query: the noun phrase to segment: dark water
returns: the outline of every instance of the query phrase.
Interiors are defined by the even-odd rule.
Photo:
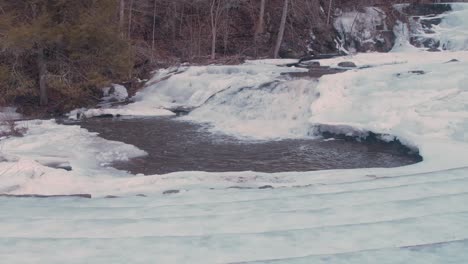
[[[215,172],[238,171],[278,172],[379,167],[396,167],[415,163],[419,161],[418,157],[402,153],[397,147],[383,143],[374,143],[370,144],[351,141],[335,140],[331,141],[317,140],[246,141],[241,141],[235,138],[223,135],[209,133],[200,125],[181,121],[171,118],[130,119],[106,119],[91,119],[81,122],[81,126],[93,132],[97,132],[104,138],[123,142],[134,145],[148,152],[148,156],[134,159],[129,162],[114,164],[114,167],[134,173],[151,174],[160,174],[181,171],[204,171]]]

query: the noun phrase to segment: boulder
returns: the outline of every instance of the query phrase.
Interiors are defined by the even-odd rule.
[[[176,194],[180,192],[180,190],[167,190],[162,193],[165,195],[172,194]]]
[[[348,61],[344,61],[346,62],[341,62],[337,65],[340,67],[347,68],[353,68],[357,67],[355,63]]]

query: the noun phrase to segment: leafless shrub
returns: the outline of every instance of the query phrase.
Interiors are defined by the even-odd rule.
[[[17,126],[17,124],[12,120],[8,120],[0,122],[0,138],[11,137],[22,137],[27,132],[27,128],[25,127]]]

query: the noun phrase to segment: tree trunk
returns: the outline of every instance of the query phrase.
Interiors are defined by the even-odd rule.
[[[213,61],[216,57],[216,45],[217,35],[218,19],[218,15],[220,4],[219,0],[212,0],[211,6],[210,9],[210,14],[211,24],[212,34],[211,53],[211,58]]]
[[[154,58],[155,40],[155,30],[156,18],[156,14],[157,0],[154,0],[153,18],[152,33],[151,53],[151,62],[154,62]]]
[[[264,33],[264,22],[265,6],[266,0],[261,0],[260,11],[260,12],[256,29],[255,34],[255,38],[259,37],[258,36],[258,34],[260,34]]]
[[[281,45],[283,40],[286,23],[288,12],[288,10],[289,0],[284,0],[284,3],[282,16],[280,24],[280,26],[276,43],[276,46],[274,52],[274,58],[278,58],[279,53]]]
[[[132,21],[133,8],[134,0],[131,0],[130,2],[128,18],[128,35],[127,33],[129,40],[131,37]]]
[[[265,8],[265,4],[266,0],[261,0],[260,7],[260,12],[258,20],[256,29],[255,30],[254,38],[255,52],[255,57],[259,56],[258,55],[258,40],[259,34],[263,34],[264,32],[264,20]]]
[[[331,12],[333,4],[333,0],[329,0],[329,5],[327,19],[327,25],[331,24],[330,23]]]
[[[47,73],[47,69],[44,56],[44,52],[43,48],[39,48],[37,56],[37,64],[39,72],[39,77],[38,75],[39,80],[40,98],[40,105],[42,106],[46,106],[48,105],[47,84],[47,79],[46,81]]]
[[[124,36],[124,28],[125,10],[125,0],[120,0],[119,13],[119,31],[120,31],[122,36]]]

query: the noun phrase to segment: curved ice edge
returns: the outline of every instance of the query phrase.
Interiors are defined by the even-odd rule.
[[[453,246],[462,245],[468,245],[468,239],[461,239],[457,240],[445,241],[441,242],[424,244],[407,246],[399,247],[385,248],[366,250],[357,251],[335,254],[312,255],[308,255],[299,257],[286,258],[278,259],[269,259],[248,261],[238,262],[231,262],[227,264],[250,264],[283,263],[288,263],[292,261],[306,261],[309,259],[316,258],[324,261],[320,263],[329,263],[330,258],[347,258],[353,255],[362,254],[377,254],[380,252],[387,252],[385,251],[393,252],[397,250],[412,251],[428,251],[425,253],[430,253],[429,250],[436,248],[443,248]],[[378,260],[377,256],[375,260]]]
[[[421,163],[424,159],[420,154],[419,148],[415,145],[406,140],[394,135],[382,133],[375,132],[368,130],[358,128],[348,125],[344,125],[338,124],[334,125],[328,124],[316,124],[312,126],[312,128],[314,134],[324,137],[325,139],[332,138],[357,141],[367,143],[382,143],[389,144],[393,145],[399,149],[397,150],[412,156],[416,156]]]

